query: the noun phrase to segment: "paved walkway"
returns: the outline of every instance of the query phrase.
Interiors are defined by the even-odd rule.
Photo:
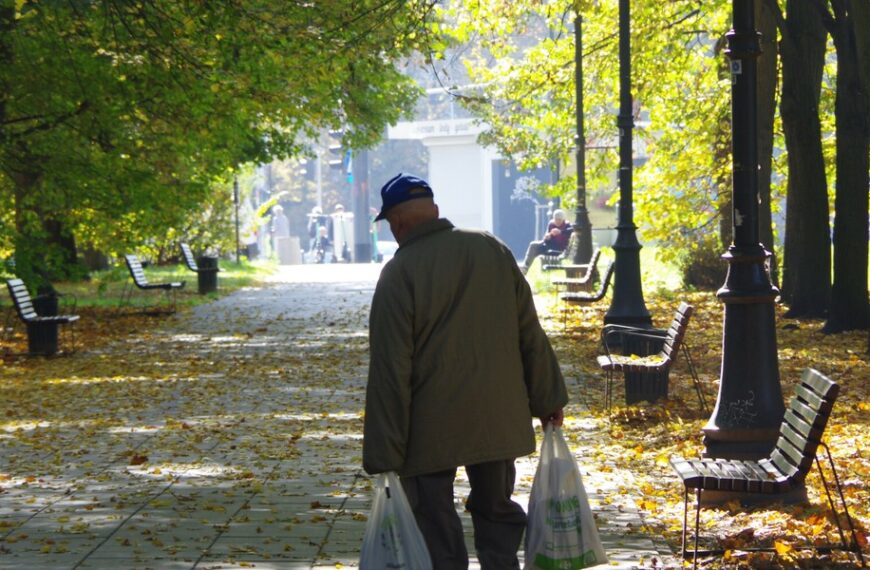
[[[36,570],[71,569],[315,569],[355,567],[372,495],[372,482],[361,470],[361,434],[367,352],[366,316],[379,266],[312,265],[284,268],[268,288],[244,290],[159,323],[159,332],[137,334],[97,350],[85,350],[71,358],[28,363],[29,378],[16,389],[24,404],[6,410],[6,430],[0,430],[0,568]],[[604,474],[578,456],[607,552],[616,568],[661,567],[666,547],[641,531],[643,525],[632,496],[621,495],[618,489],[633,488],[630,474],[619,464]],[[535,458],[519,459],[518,498],[525,504],[534,472]],[[591,439],[599,426],[585,419],[577,403],[568,412],[580,418],[565,427]],[[464,477],[458,482],[457,507],[469,491]],[[471,546],[470,518],[463,516]],[[4,385],[4,398],[14,390]],[[576,378],[568,389],[576,393]]]

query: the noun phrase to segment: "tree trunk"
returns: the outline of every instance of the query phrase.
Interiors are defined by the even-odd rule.
[[[758,60],[757,89],[757,118],[759,175],[758,179],[759,203],[759,235],[762,243],[772,254],[770,261],[771,278],[774,283],[779,283],[779,272],[776,258],[771,205],[771,183],[774,136],[774,123],[776,104],[776,92],[778,77],[777,29],[775,16],[769,5],[763,2],[756,2],[756,19],[761,36],[762,52]]]
[[[78,253],[75,238],[62,221],[48,218],[46,214],[42,214],[43,226],[45,233],[45,250],[50,253],[50,258],[46,260],[46,275],[52,280],[80,277],[78,269]]]
[[[820,92],[826,45],[826,33],[818,13],[813,5],[805,0],[788,0],[787,5],[787,19],[782,30],[781,52],[783,81],[781,103],[781,111],[788,155],[788,177],[782,297],[790,306],[787,317],[823,317],[829,304],[831,285],[831,261],[829,227],[829,210],[819,114]]]
[[[851,13],[854,21],[853,30],[854,30],[860,77],[864,94],[870,105],[870,0],[852,0],[851,7]]]
[[[15,231],[14,241],[15,251],[14,256],[16,276],[20,278],[30,287],[35,288],[46,282],[40,270],[42,264],[40,260],[41,248],[37,246],[38,241],[34,239],[34,217],[30,208],[28,199],[40,182],[41,173],[26,169],[14,169],[8,174],[13,183]]]
[[[870,188],[870,106],[860,83],[858,53],[856,48],[854,20],[844,12],[834,21],[832,33],[837,53],[836,116],[836,184],[834,238],[834,278],[829,316],[823,330],[828,333],[867,328],[870,324],[870,307],[867,290],[868,262],[868,204]]]

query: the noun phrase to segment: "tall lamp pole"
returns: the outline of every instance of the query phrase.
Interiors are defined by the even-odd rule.
[[[733,28],[727,35],[732,80],[733,242],[723,256],[728,264],[726,282],[716,294],[724,305],[723,345],[719,394],[710,419],[703,429],[706,455],[711,457],[758,458],[767,455],[775,444],[784,412],[778,365],[774,305],[778,291],[771,281],[766,262],[770,254],[759,241],[757,120],[757,59],[761,52],[759,35],[755,28],[754,0],[733,0]]]
[[[617,229],[617,238],[613,248],[615,252],[615,279],[613,296],[611,305],[604,319],[606,325],[611,323],[639,326],[651,326],[651,318],[644,301],[641,281],[639,253],[641,246],[636,236],[636,226],[633,221],[632,186],[633,163],[632,148],[633,110],[631,90],[630,45],[630,0],[619,0],[619,54],[620,76],[620,112],[618,117],[620,161],[619,176],[620,196]]]
[[[578,264],[588,263],[592,255],[591,225],[586,204],[585,147],[583,81],[582,58],[582,17],[578,11],[575,20],[575,90],[576,112],[576,134],[577,203],[575,215],[574,231],[577,235],[578,245],[574,255],[573,263]]]
[[[240,263],[240,242],[239,219],[239,205],[240,200],[239,191],[238,177],[236,176],[233,183],[233,195],[235,215],[235,230],[236,252],[236,264]]]

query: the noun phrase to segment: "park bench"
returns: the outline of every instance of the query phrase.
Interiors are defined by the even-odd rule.
[[[572,231],[569,241],[566,247],[563,251],[554,250],[550,250],[539,256],[541,264],[542,271],[548,271],[561,268],[563,261],[568,260],[573,260],[579,246],[579,238],[576,231]]]
[[[684,486],[684,513],[682,533],[682,557],[693,557],[693,566],[697,568],[699,555],[723,554],[721,550],[698,550],[702,491],[708,491],[771,495],[783,494],[800,488],[815,461],[841,540],[840,546],[810,546],[819,552],[839,549],[856,552],[863,568],[864,560],[853,523],[845,501],[837,472],[828,446],[821,440],[840,386],[816,370],[806,368],[784,417],[776,445],[768,457],[756,460],[708,458],[689,460],[679,457],[672,458],[670,462]],[[847,544],[838,512],[835,505],[817,453],[819,445],[825,450],[833,478],[851,534],[851,541]],[[694,550],[687,550],[687,512],[690,489],[696,493]]]
[[[593,292],[568,291],[559,293],[558,297],[563,303],[563,330],[567,328],[568,305],[587,304],[597,302],[605,297],[614,273],[615,262],[610,262],[606,269],[603,277],[597,291]]]
[[[636,400],[644,399],[651,400],[667,395],[670,371],[682,350],[702,412],[709,413],[706,401],[693,359],[685,339],[687,326],[693,313],[693,306],[683,302],[679,306],[668,329],[652,329],[610,324],[605,326],[601,334],[601,345],[606,354],[598,356],[597,362],[606,375],[605,396],[605,407],[609,410],[612,404],[613,383],[615,372],[621,372],[626,383],[626,402],[631,403]],[[648,345],[662,346],[657,354],[646,356],[638,356],[629,353],[628,347]],[[624,350],[622,355],[613,354],[613,346],[619,346]],[[636,385],[629,386],[632,381]]]
[[[187,243],[181,243],[180,247],[185,265],[197,274],[198,282],[198,293],[203,294],[213,292],[217,290],[217,274],[220,270],[217,265],[217,258],[207,257],[201,258],[201,260],[207,260],[210,265],[198,265],[191,248]]]
[[[136,290],[149,291],[164,291],[167,304],[167,309],[162,311],[158,310],[148,312],[175,312],[176,308],[176,292],[185,286],[185,281],[173,282],[149,283],[146,277],[141,263],[136,255],[130,254],[126,254],[124,257],[133,284],[131,285],[129,281],[125,283],[119,306],[122,307],[126,304],[130,304],[133,294]]]
[[[34,307],[34,303],[26,286],[22,280],[17,278],[7,280],[7,287],[13,302],[14,310],[20,320],[26,325],[28,340],[28,354],[51,355],[58,353],[58,325],[71,325],[67,328],[70,338],[69,349],[70,353],[75,351],[74,323],[79,320],[79,316],[74,314],[45,316],[39,315]],[[9,320],[11,313],[7,317],[7,323],[3,331],[11,330]]]
[[[579,292],[567,291],[559,294],[559,299],[568,304],[583,304],[596,302],[604,298],[613,276],[615,266],[615,262],[610,262],[605,270],[604,275],[597,291],[591,293],[587,292]]]
[[[570,292],[591,291],[597,271],[597,265],[601,254],[600,249],[595,249],[590,260],[587,264],[573,264],[559,266],[566,271],[566,277],[558,277],[550,279],[552,284],[558,287],[565,286],[566,290]]]

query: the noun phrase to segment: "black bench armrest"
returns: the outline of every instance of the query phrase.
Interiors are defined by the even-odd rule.
[[[603,329],[601,335],[601,345],[609,357],[611,354],[611,349],[607,339],[617,334],[621,337],[628,336],[633,338],[663,341],[667,336],[667,330],[663,329],[647,329],[615,324],[607,324]]]

